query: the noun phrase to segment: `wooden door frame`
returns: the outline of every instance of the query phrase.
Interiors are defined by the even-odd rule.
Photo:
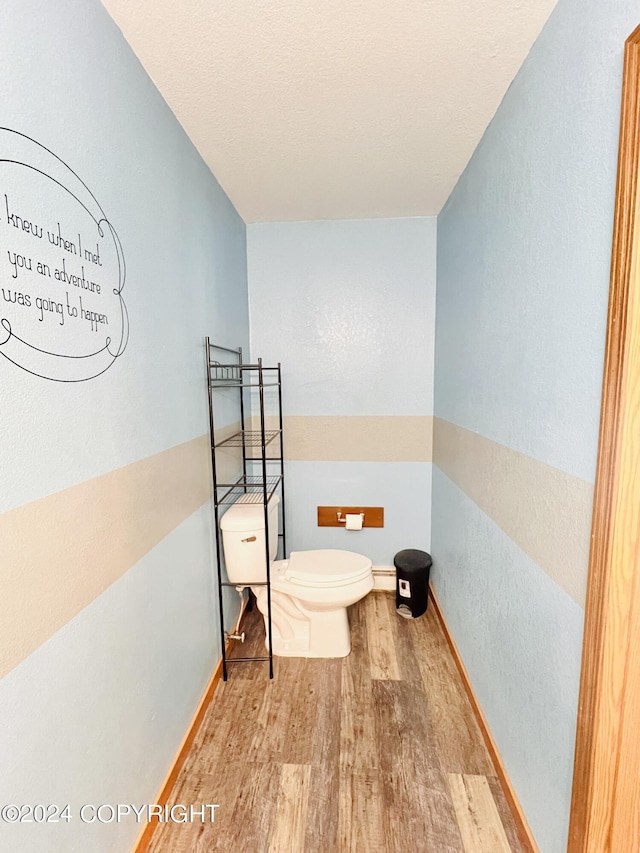
[[[640,849],[640,581],[639,576],[640,534],[640,217],[639,206],[640,126],[640,26],[625,42],[620,138],[608,318],[598,456],[594,502],[571,811],[568,853],[631,853]]]

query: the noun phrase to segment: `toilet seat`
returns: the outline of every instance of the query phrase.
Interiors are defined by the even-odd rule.
[[[323,549],[297,552],[291,552],[287,565],[282,574],[283,578],[293,584],[301,586],[314,588],[339,587],[355,583],[368,577],[371,573],[372,564],[370,559],[358,553],[343,550]]]

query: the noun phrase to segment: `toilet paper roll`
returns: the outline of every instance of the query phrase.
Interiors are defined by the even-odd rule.
[[[346,524],[345,526],[347,530],[361,530],[363,526],[363,514],[351,514],[347,513],[345,517],[346,519]]]

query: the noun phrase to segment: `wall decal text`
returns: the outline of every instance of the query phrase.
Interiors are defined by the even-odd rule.
[[[7,128],[0,128],[0,355],[17,366],[39,377],[62,382],[77,382],[97,377],[106,371],[125,350],[129,332],[128,316],[122,293],[126,274],[124,256],[118,235],[95,197],[76,173],[51,151],[29,137]]]

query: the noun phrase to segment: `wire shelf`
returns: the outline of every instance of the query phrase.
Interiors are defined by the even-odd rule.
[[[210,364],[211,378],[212,382],[223,384],[241,383],[242,379],[242,373],[238,364],[222,364],[217,361],[212,361]]]
[[[218,483],[216,488],[228,488],[227,492],[218,500],[218,504],[240,503],[245,504],[262,504],[264,500],[264,488],[266,482],[267,502],[283,479],[278,475],[267,476],[266,481],[260,476],[252,476],[241,477],[233,484]]]
[[[237,381],[233,379],[227,379],[223,380],[211,380],[211,388],[261,388],[278,387],[279,383],[275,382],[252,383]]]
[[[230,364],[224,364],[218,361],[210,361],[209,363],[211,382],[212,387],[221,387],[225,386],[238,387],[261,387],[270,387],[277,386],[278,382],[251,383],[245,381],[244,372],[258,371],[270,376],[273,372],[277,372],[278,368],[266,367],[260,365],[236,363]]]
[[[266,662],[272,660],[267,656],[263,656],[261,657],[226,657],[226,664],[232,663],[241,662],[258,662],[256,661]]]
[[[244,430],[236,433],[215,445],[217,447],[262,447],[262,434],[261,430]],[[265,430],[265,446],[280,435],[281,430]]]
[[[267,606],[265,616],[268,656],[227,658],[223,589],[232,585],[223,578],[223,545],[220,525],[221,505],[234,503],[258,505],[266,511],[265,505],[278,489],[281,502],[281,530],[278,534],[285,560],[287,555],[284,506],[285,492],[283,451],[281,366],[266,367],[259,358],[256,363],[244,363],[242,349],[216,345],[207,337],[205,341],[211,448],[211,464],[213,485],[218,604],[223,680],[228,680],[227,664],[252,660],[262,660],[269,663],[269,679],[273,678],[271,583],[268,570],[270,559],[270,537],[265,535],[264,541],[267,576],[265,583]],[[235,400],[239,409],[240,430],[217,442],[214,406],[215,390],[224,389],[238,389],[238,395],[227,393],[223,397],[226,408]],[[231,483],[219,483],[216,448],[241,449],[242,473],[228,474]],[[277,425],[277,429],[265,430],[265,396],[271,409],[278,407],[273,414],[278,420],[269,420],[270,425]],[[247,412],[259,408],[259,430],[247,430],[248,423]],[[273,388],[277,393],[264,393],[265,388]],[[270,450],[272,456],[267,453],[266,445],[272,443]],[[266,473],[278,470],[278,474]]]

